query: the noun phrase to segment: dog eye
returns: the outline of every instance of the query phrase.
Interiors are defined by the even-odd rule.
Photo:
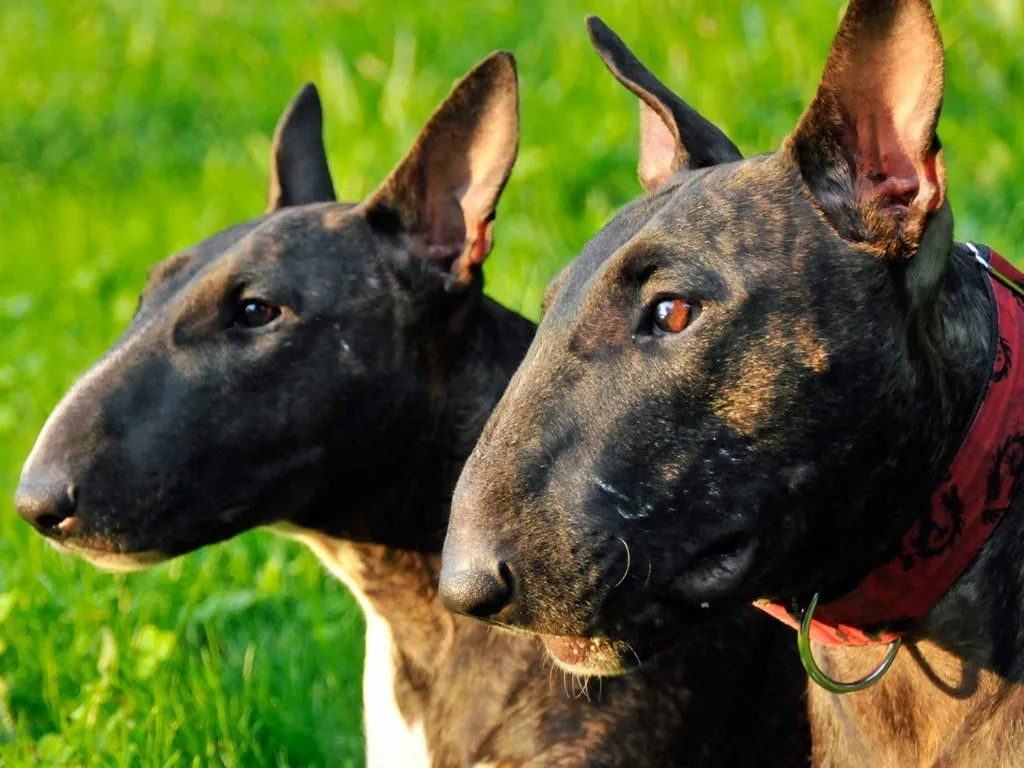
[[[256,299],[247,299],[239,302],[236,307],[233,324],[240,327],[249,328],[257,328],[269,324],[281,314],[280,308]]]
[[[655,336],[662,336],[682,333],[696,318],[700,312],[700,305],[686,301],[678,297],[663,299],[654,304],[650,313],[650,333]]]

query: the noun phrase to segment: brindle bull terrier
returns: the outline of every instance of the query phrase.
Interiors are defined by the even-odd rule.
[[[483,296],[480,267],[490,248],[494,210],[519,146],[517,84],[512,56],[496,53],[457,86],[381,189],[357,206],[336,203],[322,143],[320,104],[315,89],[307,85],[284,115],[276,133],[268,214],[222,232],[156,267],[126,333],[57,405],[25,466],[16,502],[19,512],[56,546],[112,570],[147,566],[262,525],[305,541],[358,598],[367,620],[364,702],[368,765],[382,767],[498,765],[587,766],[719,765],[736,757],[751,765],[803,764],[809,751],[809,736],[798,727],[802,695],[793,685],[789,709],[773,702],[799,672],[771,660],[766,639],[777,627],[735,622],[691,648],[670,650],[637,674],[590,687],[561,677],[531,636],[501,633],[445,611],[436,596],[439,556],[452,490],[463,462],[532,338],[533,325]],[[751,678],[763,683],[764,698],[750,696],[741,708],[720,705]],[[747,714],[755,739],[736,740],[726,714]]]
[[[752,600],[790,625],[800,622],[804,664],[817,682],[809,687],[814,759],[821,766],[1024,765],[1024,466],[1024,329],[1018,273],[986,248],[954,241],[942,150],[936,132],[944,88],[943,46],[927,0],[852,0],[831,49],[817,95],[779,151],[743,160],[732,144],[657,80],[597,18],[588,21],[594,45],[615,77],[640,99],[642,116],[640,176],[649,193],[620,212],[551,284],[538,334],[473,452],[457,485],[439,592],[448,607],[542,635],[556,660],[589,640],[570,660],[573,669],[612,675]],[[635,568],[622,581],[614,553],[627,541]]]

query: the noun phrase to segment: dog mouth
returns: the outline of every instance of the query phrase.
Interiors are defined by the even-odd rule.
[[[543,635],[539,636],[548,654],[559,667],[568,672],[581,675],[598,676],[614,676],[626,673],[641,665],[640,659],[627,642],[598,637]]]
[[[46,540],[63,554],[76,555],[99,569],[112,572],[134,572],[154,567],[176,557],[232,537],[252,527],[244,520],[251,505],[239,504],[226,508],[215,514],[208,523],[193,528],[187,537],[176,537],[167,532],[159,537],[164,542],[156,545],[144,540],[156,538],[150,535],[141,538],[128,534],[103,534],[90,531],[87,521],[79,515],[68,517],[52,528],[54,535],[47,535]]]
[[[166,562],[171,556],[156,550],[129,552],[118,551],[113,542],[107,547],[95,546],[99,542],[94,542],[87,546],[71,541],[60,541],[48,538],[47,541],[62,554],[76,555],[95,567],[108,572],[123,573],[145,570]]]
[[[758,550],[758,539],[753,532],[743,531],[722,535],[697,551],[681,574],[676,578],[676,587],[684,599],[708,608],[711,602],[728,598],[740,588],[753,566]]]

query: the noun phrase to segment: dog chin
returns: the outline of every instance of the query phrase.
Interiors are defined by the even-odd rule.
[[[595,637],[540,635],[541,640],[550,656],[557,665],[565,671],[579,675],[594,676],[615,676],[625,674],[640,666],[640,660],[628,643]]]
[[[75,554],[99,569],[110,572],[134,572],[148,569],[166,561],[170,558],[163,553],[156,551],[149,551],[126,553],[120,553],[80,547],[50,540],[51,544],[63,554]]]

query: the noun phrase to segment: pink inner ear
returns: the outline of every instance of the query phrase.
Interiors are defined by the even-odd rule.
[[[900,142],[890,117],[879,119],[880,105],[873,104],[857,109],[859,117],[856,130],[858,146],[857,163],[857,198],[865,199],[884,197],[909,204],[917,195],[920,186],[918,175],[910,158]]]
[[[439,186],[428,186],[426,208],[429,224],[427,240],[431,247],[439,251],[460,251],[466,238],[466,225],[458,197],[452,193],[450,189]]]
[[[674,172],[678,141],[666,122],[657,112],[641,100],[640,105],[640,157],[638,167],[638,172],[641,182],[646,189],[650,190],[658,186]]]
[[[486,221],[478,224],[476,230],[475,237],[469,247],[468,258],[469,263],[476,266],[483,264],[491,249],[492,245],[493,221]]]
[[[894,3],[889,15],[871,9],[870,3],[854,4],[850,10],[857,22],[832,54],[840,66],[836,93],[847,113],[853,117],[857,136],[857,194],[860,199],[882,199],[896,206],[912,206],[921,213],[934,212],[941,204],[943,195],[936,161],[935,124],[941,103],[943,84],[942,49],[930,10],[924,2]]]
[[[916,205],[928,213],[936,210],[942,202],[936,165],[936,157],[931,145],[931,137],[923,132],[918,117],[912,114],[902,119],[900,115],[891,113],[877,99],[867,98],[854,108],[857,115],[857,198],[863,201],[882,199],[891,205],[899,207]],[[920,147],[925,147],[922,158],[915,157],[913,153],[922,151]]]

